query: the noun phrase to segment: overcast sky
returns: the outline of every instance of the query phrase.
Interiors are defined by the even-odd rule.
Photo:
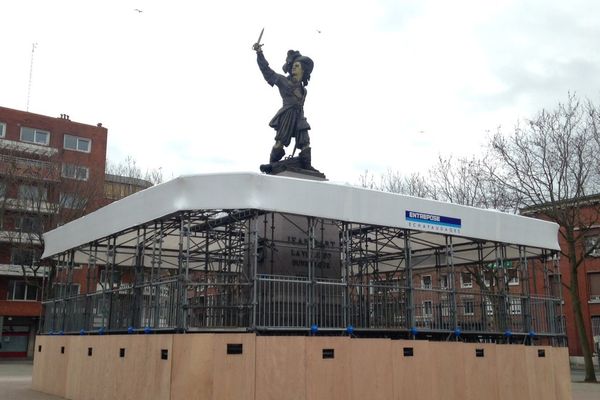
[[[264,26],[264,52],[274,70],[280,71],[288,49],[295,49],[312,58],[315,63],[304,111],[311,127],[313,165],[334,181],[354,183],[365,169],[378,174],[389,168],[403,172],[426,171],[439,154],[469,155],[479,151],[488,134],[501,126],[508,132],[518,119],[533,116],[538,110],[566,99],[569,90],[596,101],[600,100],[600,2],[592,0],[449,1],[445,0],[313,1],[236,1],[130,0],[108,1],[21,0],[0,2],[0,106],[26,110],[32,45],[36,41],[29,111],[50,116],[69,115],[74,121],[92,124],[102,122],[109,132],[108,159],[118,162],[131,154],[143,168],[163,168],[165,177],[221,171],[258,171],[258,165],[267,161],[275,132],[267,124],[282,102],[277,90],[264,82],[251,47]]]

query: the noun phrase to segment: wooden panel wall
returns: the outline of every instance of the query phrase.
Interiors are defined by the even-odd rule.
[[[496,372],[499,396],[500,399],[529,400],[529,386],[528,382],[529,378],[528,372],[525,361],[525,357],[524,346],[516,345],[497,345],[496,356],[498,365]]]
[[[392,349],[391,340],[387,339],[355,339],[351,341],[351,368],[350,373],[351,400],[358,400],[368,399],[373,400],[387,400],[392,398],[393,394],[393,390],[392,381],[393,377],[392,368]]]
[[[531,399],[556,400],[554,369],[553,364],[554,359],[551,347],[543,346],[527,346],[524,348],[525,356],[525,360],[529,376],[529,391]],[[540,350],[544,352],[544,356],[540,358],[539,354]]]
[[[68,362],[70,349],[68,344],[70,336],[46,336],[37,338],[34,356],[33,388],[40,391],[62,397],[66,396],[66,378],[69,367]],[[38,346],[42,345],[42,351],[38,353]],[[64,353],[60,352],[64,346]]]
[[[254,396],[256,379],[255,368],[256,353],[255,352],[255,344],[256,336],[252,334],[219,334],[214,336],[214,351],[212,371],[214,371],[213,388],[213,400],[254,400]],[[227,354],[227,344],[242,344],[242,354]]]
[[[256,336],[256,386],[255,399],[268,400],[304,400],[306,396],[306,380],[305,337],[290,337]]]
[[[554,347],[552,350],[554,373],[556,400],[571,400],[572,396],[571,377],[569,361],[568,348],[566,347],[560,348]]]
[[[306,400],[346,400],[350,399],[351,376],[350,375],[351,349],[351,339],[342,337],[311,337],[306,339]],[[324,350],[327,357],[333,354],[333,358],[324,358]]]
[[[433,398],[453,400],[464,399],[466,394],[465,387],[466,382],[465,367],[466,364],[463,355],[463,348],[464,344],[460,342],[429,342],[430,349],[434,363],[431,367],[432,371],[431,375],[435,383],[432,388],[433,390]]]
[[[46,336],[37,336],[35,343],[33,366],[32,375],[32,387],[34,390],[43,391],[45,387],[45,382],[46,364],[45,360],[47,352],[45,351],[47,347],[48,337]],[[39,347],[37,346],[41,346],[42,351],[38,351]]]
[[[392,342],[393,390],[393,398],[396,400],[406,399],[423,400],[428,400],[433,399],[433,385],[431,384],[433,377],[433,371],[432,366],[435,362],[429,342],[413,340],[400,340]],[[403,354],[405,349],[408,353],[412,349],[412,356]]]
[[[171,400],[190,399],[214,400],[237,399],[241,400],[254,399],[255,383],[255,334],[191,334],[187,335],[173,335],[173,362],[171,374]],[[242,354],[227,354],[227,346],[231,345],[242,345]]]
[[[75,400],[142,399],[260,400],[415,399],[522,399],[539,398],[554,400],[571,400],[571,387],[567,349],[542,346],[500,345],[377,339],[350,339],[346,337],[292,337],[256,336],[252,334],[180,334],[172,335],[52,336],[40,336],[37,340],[33,371],[33,389]],[[242,354],[227,354],[227,344],[242,345]],[[412,356],[405,355],[404,348],[412,348]],[[162,359],[162,350],[167,350],[167,360]],[[483,357],[476,357],[478,349],[483,351]],[[124,357],[120,357],[120,349],[125,349]],[[541,349],[545,357],[538,356]]]
[[[116,388],[114,379],[116,366],[115,362],[109,355],[110,342],[114,341],[114,337],[110,336],[72,336],[70,339],[69,373],[66,380],[67,391],[67,398],[81,400],[101,400],[115,398]],[[89,349],[91,349],[91,355],[89,355]]]
[[[495,399],[500,400],[497,378],[497,361],[496,354],[497,346],[493,344],[478,344],[466,343],[462,345],[463,349],[463,355],[465,366],[465,400]]]
[[[214,372],[213,368],[214,346],[214,334],[188,334],[184,335],[176,335],[173,339],[173,361],[171,375],[171,400],[197,400],[204,399],[208,400],[213,398],[212,393]]]
[[[115,398],[131,400],[143,398],[144,399],[169,400],[170,392],[173,351],[172,347],[173,335],[130,335],[115,337],[117,341],[111,352],[111,357],[117,358],[119,347],[125,347],[128,354],[125,358],[127,364],[123,365],[122,373],[117,376],[117,393]],[[162,351],[166,351],[167,359],[162,359]]]

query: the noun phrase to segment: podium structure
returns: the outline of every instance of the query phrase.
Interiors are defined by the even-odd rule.
[[[102,398],[225,399],[448,398],[570,398],[570,377],[560,293],[551,292],[548,282],[557,271],[558,225],[541,220],[322,181],[252,173],[227,173],[185,176],[139,192],[45,234],[45,257],[57,266],[46,301],[42,335],[37,336],[33,388],[72,399]]]

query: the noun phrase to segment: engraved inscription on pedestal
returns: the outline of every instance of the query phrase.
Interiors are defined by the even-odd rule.
[[[309,276],[308,268],[310,259],[314,267],[314,278],[330,278],[337,279],[341,277],[341,268],[339,244],[339,227],[326,220],[317,220],[312,222],[313,239],[313,245],[309,246],[310,234],[309,218],[293,215],[276,213],[257,217],[258,237],[258,273],[263,274],[305,277]]]

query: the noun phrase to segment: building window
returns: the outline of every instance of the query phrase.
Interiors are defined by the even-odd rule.
[[[595,336],[600,336],[600,315],[598,316],[591,316],[592,334],[592,336],[597,337]]]
[[[63,164],[62,169],[62,176],[65,178],[81,180],[86,181],[89,177],[89,169],[86,167],[69,164]]]
[[[595,302],[600,302],[600,272],[595,272],[597,273],[589,273],[587,274],[589,286],[590,300],[590,301]]]
[[[89,153],[91,149],[91,140],[89,139],[79,137],[71,135],[65,134],[64,137],[64,149],[72,150],[77,151]]]
[[[397,278],[393,278],[386,281],[385,281],[389,286],[388,288],[389,292],[393,293],[397,293],[401,291],[402,284],[401,280]]]
[[[28,185],[19,185],[18,192],[18,199],[23,200],[47,201],[47,188],[38,186]]]
[[[519,285],[519,281],[518,270],[517,268],[511,268],[506,270],[506,273],[508,281],[508,285],[512,286]]]
[[[486,313],[489,317],[490,316],[494,315],[494,302],[490,299],[488,297],[485,301],[485,305]]]
[[[423,316],[426,317],[430,317],[432,316],[433,306],[433,302],[429,300],[423,302]]]
[[[50,132],[37,129],[33,128],[23,127],[21,128],[20,137],[21,141],[26,142],[47,146],[49,144]]]
[[[590,236],[585,238],[585,251],[587,256],[594,257],[600,257],[600,247],[599,236]]]
[[[84,209],[87,204],[87,199],[84,198],[73,193],[60,193],[59,203],[61,208],[74,209]]]
[[[15,228],[20,231],[26,233],[42,233],[43,231],[41,221],[39,217],[33,216],[23,216],[15,219]]]
[[[441,306],[441,315],[444,317],[448,317],[449,315],[450,305],[448,300],[446,299],[442,299],[440,304]]]
[[[0,198],[2,198],[6,197],[6,191],[7,187],[5,182],[4,181],[0,181]]]
[[[65,283],[54,283],[54,295],[57,297],[62,298],[76,296],[80,293],[80,285],[73,283],[69,284]]]
[[[19,281],[13,280],[9,282],[9,288],[8,293],[7,300],[20,300],[33,301],[37,300],[37,287],[33,285],[29,285],[23,281]]]
[[[519,297],[512,297],[510,298],[509,307],[509,313],[512,315],[520,315],[521,313],[521,298]]]
[[[26,249],[13,247],[11,250],[11,264],[16,265],[28,266],[32,266],[36,262],[38,258],[38,252],[33,249]]]
[[[432,287],[432,280],[431,275],[423,275],[421,278],[421,287],[425,289],[431,289]]]
[[[448,275],[441,275],[440,278],[440,287],[443,289],[448,289]]]
[[[109,287],[111,282],[109,280],[111,276],[110,272],[106,270],[101,270],[100,273],[100,283],[104,285],[104,286],[108,288]],[[119,271],[113,271],[112,274],[112,283],[113,287],[117,287],[119,286],[121,282],[121,278],[120,273]]]
[[[0,122],[0,138],[1,138],[5,137],[6,133],[6,124],[4,122]]]
[[[473,286],[472,277],[471,273],[461,273],[460,277],[461,281],[461,288],[472,288]]]
[[[474,299],[470,297],[465,297],[467,298],[463,298],[464,315],[474,315]]]
[[[560,289],[561,281],[560,282],[561,275],[559,274],[551,274],[549,276],[550,292],[550,296],[557,298],[561,298],[561,287]]]

